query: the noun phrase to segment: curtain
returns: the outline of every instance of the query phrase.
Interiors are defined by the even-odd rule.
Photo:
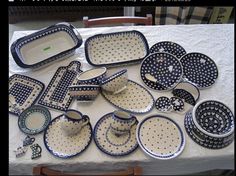
[[[173,24],[205,24],[209,23],[210,18],[213,11],[213,7],[188,7],[184,6],[186,7],[156,7],[155,12],[155,23],[156,25]]]

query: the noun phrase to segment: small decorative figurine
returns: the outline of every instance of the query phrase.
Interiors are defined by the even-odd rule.
[[[27,149],[27,147],[23,147],[21,146],[19,147],[15,150],[14,151],[17,158],[22,156],[26,153]]]
[[[24,139],[23,144],[24,147],[29,145],[34,144],[32,143],[36,140],[35,139],[34,137],[31,137],[27,135],[28,136]]]
[[[32,154],[31,159],[35,159],[41,157],[42,148],[37,144],[34,144],[29,147],[32,149]]]

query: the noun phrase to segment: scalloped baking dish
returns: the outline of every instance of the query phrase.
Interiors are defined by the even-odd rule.
[[[75,50],[80,47],[83,41],[80,35],[75,28],[71,24],[67,23],[59,23],[54,25],[53,25],[31,34],[23,37],[15,41],[11,46],[11,51],[13,58],[18,66],[25,68],[34,68],[44,66],[54,61],[63,59],[68,57],[74,54]]]

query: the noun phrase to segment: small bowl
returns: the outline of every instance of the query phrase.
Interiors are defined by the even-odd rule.
[[[125,89],[126,89],[127,83],[128,85],[128,80],[127,69],[124,69],[102,80],[101,84],[101,88],[106,91],[111,92],[114,94],[115,94],[119,93]]]
[[[86,84],[89,85],[99,85],[104,77],[106,76],[106,71],[107,71],[106,67],[101,67],[99,68],[91,69],[81,73],[80,75],[79,73],[77,80],[78,80],[77,84],[80,85]]]
[[[98,85],[77,85],[73,86],[69,86],[69,91],[71,96],[77,98],[78,101],[83,101],[87,102],[88,101],[92,101],[96,98],[100,91],[100,86]]]
[[[224,104],[218,101],[214,100],[203,100],[195,105],[192,112],[192,118],[194,123],[199,130],[203,133],[211,137],[222,138],[231,135],[234,131],[234,116],[230,109]]]

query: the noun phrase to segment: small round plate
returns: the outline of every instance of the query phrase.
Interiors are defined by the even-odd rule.
[[[23,132],[30,135],[34,135],[39,133],[43,131],[49,124],[51,120],[51,115],[48,109],[42,106],[37,105],[33,105],[25,110],[19,115],[18,122],[19,129]]]
[[[134,151],[138,146],[138,144],[136,138],[136,134],[135,134],[138,121],[137,121],[135,125],[132,126],[130,131],[128,134],[122,135],[118,137],[111,132],[110,127],[111,120],[112,116],[113,113],[109,113],[105,115],[96,123],[96,124],[94,128],[94,140],[98,148],[103,152],[111,156],[122,156],[127,155]]]
[[[171,97],[170,100],[172,107],[174,111],[180,112],[184,110],[184,101],[181,99],[177,97]]]
[[[51,154],[60,158],[70,158],[78,155],[81,153],[88,147],[91,142],[92,138],[92,128],[90,123],[89,123],[83,127],[79,133],[73,136],[66,136],[62,130],[61,129],[60,122],[63,115],[60,115],[51,121],[44,133],[44,142],[45,146],[47,149]]]
[[[155,44],[151,47],[149,51],[151,52],[149,53],[164,52],[174,55],[175,57],[179,59],[184,55],[186,54],[186,52],[184,48],[178,44],[170,41],[161,41],[163,42],[159,42]]]
[[[213,85],[218,77],[218,71],[217,67],[215,63],[212,59],[205,55],[200,53],[188,53],[181,58],[180,61],[183,67],[183,77],[189,81],[193,83],[199,88],[204,89],[202,88],[207,88]]]
[[[154,158],[159,159],[165,160],[177,157],[183,150],[185,146],[185,138],[183,133],[179,125],[169,118],[164,116],[157,115],[153,115],[146,118],[141,121],[138,126],[136,132],[136,134],[139,145],[144,152]]]
[[[169,90],[173,88],[177,83],[181,81],[182,77],[182,73],[183,73],[181,64],[179,60],[174,56],[170,54],[166,53],[155,53],[146,57],[141,64],[140,72],[142,81],[143,81],[145,85],[154,90],[160,91]],[[156,80],[156,82],[152,80],[148,79],[147,75],[148,75],[152,77]]]
[[[168,97],[162,96],[158,98],[155,103],[156,108],[158,111],[165,112],[171,111],[172,108],[170,99]]]

